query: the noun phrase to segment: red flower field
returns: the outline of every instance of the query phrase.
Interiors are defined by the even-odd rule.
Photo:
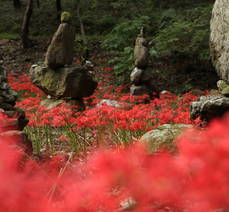
[[[94,95],[85,99],[86,110],[80,111],[66,103],[50,109],[40,104],[45,97],[44,93],[32,84],[27,75],[15,76],[11,73],[8,77],[10,86],[19,93],[19,100],[17,106],[25,111],[30,121],[25,130],[32,140],[36,154],[50,156],[37,161],[24,153],[22,149],[16,147],[17,141],[9,141],[0,136],[0,176],[1,180],[0,191],[0,211],[19,212],[35,211],[40,212],[85,211],[122,211],[129,210],[145,212],[152,211],[171,211],[210,212],[215,210],[229,207],[228,193],[229,189],[229,168],[228,161],[229,149],[228,140],[229,117],[213,122],[204,130],[192,129],[183,134],[176,142],[177,146],[177,152],[172,154],[164,151],[149,154],[145,146],[136,141],[146,132],[164,123],[173,123],[198,124],[198,120],[194,122],[189,120],[189,104],[199,96],[189,93],[179,96],[166,91],[158,98],[150,100],[147,95],[134,97],[123,92],[127,86],[114,88],[108,85],[111,67],[104,69],[106,78],[102,79]],[[100,101],[105,99],[113,100],[113,106]],[[1,114],[0,118],[2,123],[8,120],[7,116]]]

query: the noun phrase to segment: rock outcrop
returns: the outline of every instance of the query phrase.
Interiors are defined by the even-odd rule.
[[[212,119],[221,117],[227,112],[229,112],[229,98],[225,96],[221,95],[212,95],[208,96],[201,96],[198,101],[192,102],[190,110],[191,110],[191,119],[195,119],[199,116],[201,120],[207,122],[207,123],[211,121]]]
[[[212,11],[212,16],[210,24],[210,50],[211,54],[212,62],[216,70],[219,77],[223,80],[227,82],[229,82],[229,59],[228,61],[229,55],[229,11],[229,0],[216,0]]]

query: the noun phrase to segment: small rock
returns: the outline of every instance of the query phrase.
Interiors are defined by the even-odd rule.
[[[95,106],[100,107],[104,105],[111,106],[111,107],[115,107],[119,108],[120,106],[121,105],[117,102],[119,101],[107,99],[103,99]]]
[[[130,93],[133,95],[141,95],[150,93],[150,92],[146,87],[145,85],[141,85],[137,86],[138,85],[132,85],[130,88]]]
[[[128,197],[127,199],[123,200],[120,204],[120,210],[123,211],[134,210],[137,205],[136,199],[135,201],[132,197]]]
[[[131,83],[135,85],[139,85],[141,83],[141,79],[143,74],[143,70],[139,68],[135,67],[131,73],[130,75],[130,79]]]
[[[229,97],[229,86],[225,88],[224,88],[221,93],[223,95],[227,97]]]
[[[40,104],[40,105],[45,106],[46,106],[46,109],[52,109],[64,103],[65,103],[65,101],[61,99],[56,99],[48,98],[43,100],[42,100]]]
[[[217,86],[219,91],[222,92],[223,89],[229,86],[229,84],[227,84],[224,80],[221,80],[217,81]]]

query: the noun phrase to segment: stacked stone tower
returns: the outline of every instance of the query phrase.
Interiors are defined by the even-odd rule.
[[[149,94],[152,98],[153,96],[153,91],[157,96],[154,86],[152,82],[152,76],[149,75],[147,70],[149,61],[148,46],[148,44],[144,36],[143,28],[142,27],[140,33],[137,37],[135,42],[134,53],[134,63],[135,67],[131,73],[130,76],[131,85],[130,89],[130,93],[133,95],[138,95]]]
[[[29,121],[26,119],[24,111],[22,111],[16,108],[15,105],[17,98],[17,93],[10,88],[7,82],[7,80],[6,75],[4,71],[0,66],[0,138],[5,138],[1,140],[5,140],[6,142],[10,141],[14,142],[11,144],[18,146],[18,147],[23,149],[27,154],[32,154],[32,143],[28,140],[26,136],[22,131]]]

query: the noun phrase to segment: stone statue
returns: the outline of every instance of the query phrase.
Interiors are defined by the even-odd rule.
[[[74,52],[74,51],[75,30],[71,22],[71,14],[67,12],[63,12],[61,15],[61,23],[58,28],[52,39],[50,46],[48,48],[45,59],[45,63],[49,68],[56,69],[63,66],[72,64]]]

